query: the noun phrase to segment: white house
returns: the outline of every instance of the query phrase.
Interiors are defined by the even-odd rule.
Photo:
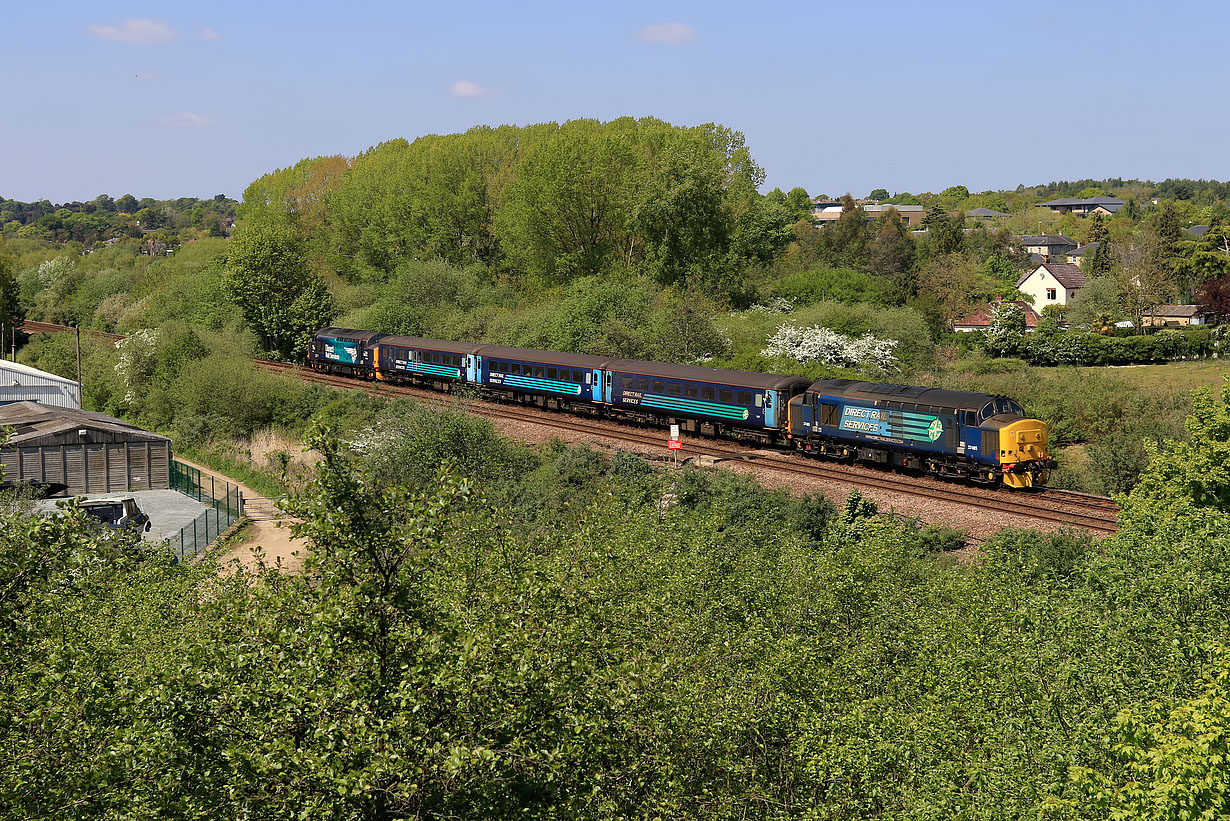
[[[1086,277],[1077,265],[1069,263],[1046,262],[1020,277],[1017,283],[1017,289],[1029,297],[1034,309],[1039,313],[1048,305],[1067,305],[1079,289],[1085,285]]]

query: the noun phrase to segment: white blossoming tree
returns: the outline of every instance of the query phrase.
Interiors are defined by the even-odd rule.
[[[860,337],[853,337],[819,326],[801,328],[791,324],[782,324],[768,341],[762,355],[770,357],[786,357],[801,362],[817,362],[838,367],[887,372],[894,371],[897,367],[895,352],[897,340],[877,338],[868,332]]]

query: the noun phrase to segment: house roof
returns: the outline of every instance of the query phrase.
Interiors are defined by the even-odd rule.
[[[994,309],[997,303],[987,303],[965,317],[953,322],[954,327],[970,326],[975,327],[989,327],[993,316]],[[1036,328],[1040,317],[1029,303],[1022,300],[1016,300],[1011,302],[1023,311],[1027,328]]]
[[[1065,288],[1074,290],[1083,287],[1087,280],[1080,267],[1072,263],[1062,263],[1051,262],[1042,264],[1036,268],[1023,274],[1017,281],[1018,288],[1031,276],[1040,269],[1044,269],[1052,275]]]
[[[1007,213],[983,207],[971,208],[966,213],[967,217],[983,218],[996,217],[1002,217],[1007,216]]]
[[[1023,235],[1018,238],[1022,245],[1042,246],[1069,245],[1074,247],[1078,245],[1077,241],[1062,235]]]
[[[167,438],[144,430],[134,425],[101,413],[51,406],[29,401],[22,401],[0,406],[0,426],[14,427],[15,431],[8,446],[18,446],[27,441],[66,431],[86,428],[119,434],[130,440],[168,442]]]
[[[1093,241],[1068,252],[1068,256],[1082,256],[1089,252],[1091,252],[1097,248],[1100,244],[1098,241]]]
[[[1074,198],[1068,197],[1060,198],[1039,204],[1042,206],[1077,206],[1084,205],[1093,206],[1097,205],[1110,206],[1119,206],[1120,208],[1125,204],[1124,200],[1113,197],[1105,196],[1099,196],[1090,198]]]
[[[1188,233],[1198,237],[1202,236],[1209,230],[1210,226],[1208,225],[1194,225],[1185,229]]]
[[[891,209],[897,210],[900,213],[912,213],[923,212],[927,209],[920,205],[900,205],[889,203],[880,204],[865,206],[864,209],[866,212],[881,213]]]
[[[1192,317],[1209,313],[1205,307],[1200,305],[1156,305],[1149,314],[1156,317]]]

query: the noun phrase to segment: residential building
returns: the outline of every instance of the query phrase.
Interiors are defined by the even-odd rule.
[[[1208,309],[1200,305],[1167,305],[1156,305],[1142,317],[1142,327],[1179,327],[1200,326],[1209,324],[1212,314]]]
[[[1017,290],[1028,296],[1033,307],[1039,314],[1047,305],[1067,305],[1086,282],[1086,278],[1078,265],[1064,262],[1046,262],[1020,277],[1017,283]]]
[[[1100,213],[1104,215],[1111,215],[1119,212],[1125,204],[1123,200],[1113,197],[1100,196],[1089,198],[1060,198],[1048,202],[1040,203],[1041,207],[1048,207],[1054,212],[1062,214],[1071,213],[1083,217],[1095,213]]]
[[[1025,235],[1017,238],[1020,245],[1027,254],[1036,254],[1042,257],[1044,262],[1061,259],[1069,252],[1076,249],[1079,244],[1074,240],[1062,235]]]
[[[1091,255],[1101,243],[1094,241],[1080,246],[1066,254],[1064,261],[1083,267],[1083,262],[1087,255]]]
[[[985,304],[967,316],[953,322],[953,328],[954,332],[964,332],[983,331],[989,328],[997,305],[1001,303],[1002,299],[998,299],[994,302]],[[1022,300],[1016,300],[1012,303],[1020,308],[1025,318],[1027,333],[1035,331],[1041,317],[1029,303]]]
[[[869,222],[879,218],[882,214],[890,209],[896,210],[902,223],[912,228],[920,226],[925,215],[925,210],[924,206],[912,205],[873,204],[862,206],[865,217]],[[822,226],[840,219],[843,212],[843,207],[839,204],[820,207],[813,211],[813,221],[818,225]]]

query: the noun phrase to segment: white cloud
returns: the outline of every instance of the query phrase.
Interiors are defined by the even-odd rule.
[[[490,90],[466,80],[459,80],[451,85],[449,90],[454,96],[466,98],[476,98],[490,95]]]
[[[180,112],[163,117],[160,121],[161,126],[175,128],[198,128],[215,126],[217,121],[207,116],[191,112]]]
[[[657,44],[674,45],[691,43],[698,40],[692,27],[683,23],[671,22],[645,26],[637,32],[636,36],[640,41]]]
[[[196,35],[197,38],[205,40],[217,40],[221,39],[220,35],[211,29],[203,26]]]
[[[88,27],[90,32],[101,39],[138,44],[156,44],[168,42],[175,39],[177,35],[174,29],[167,24],[147,19],[127,19],[118,26],[108,25],[92,25]]]

